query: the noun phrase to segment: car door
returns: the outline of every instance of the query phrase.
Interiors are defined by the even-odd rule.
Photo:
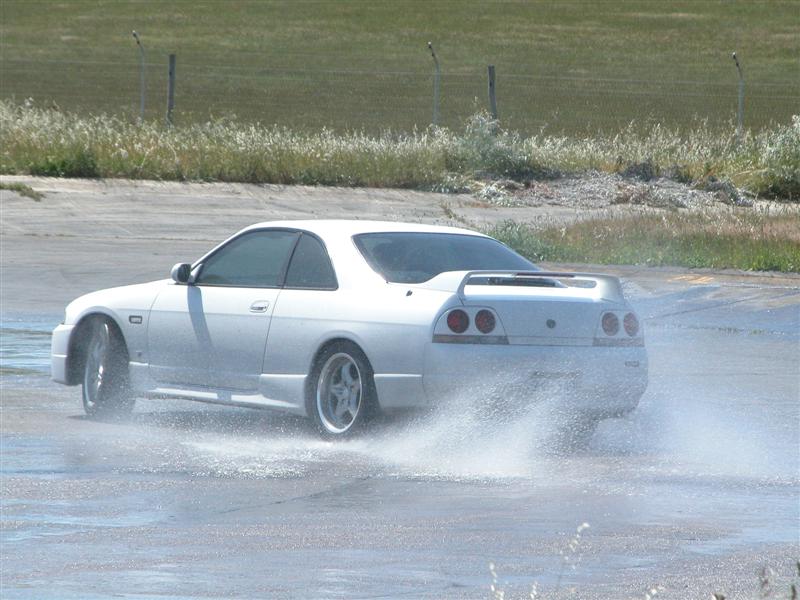
[[[148,328],[148,344],[151,377],[158,383],[186,388],[204,387],[242,391],[257,390],[271,318],[290,257],[300,234],[292,230],[270,229],[247,231],[224,244],[193,268],[193,283],[168,285],[157,297],[151,311]]]
[[[273,377],[277,377],[276,386],[281,387],[281,378],[287,375],[305,375],[308,369],[310,358],[317,349],[319,340],[331,326],[333,318],[331,308],[338,285],[337,278],[326,248],[320,239],[305,231],[297,244],[292,257],[274,314],[265,356],[263,369],[268,390]]]

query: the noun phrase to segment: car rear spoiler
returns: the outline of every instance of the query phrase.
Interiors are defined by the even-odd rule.
[[[422,287],[457,293],[461,300],[465,299],[465,288],[473,278],[479,278],[496,277],[504,279],[521,280],[530,280],[543,279],[558,280],[569,287],[593,289],[599,298],[618,303],[624,303],[624,295],[619,279],[615,276],[600,274],[569,272],[496,270],[477,270],[475,271],[456,271],[442,273],[427,282],[418,285]],[[569,285],[568,282],[580,282],[580,285]],[[503,286],[502,281],[492,285]]]

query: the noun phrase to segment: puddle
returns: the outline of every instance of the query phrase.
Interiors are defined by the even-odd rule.
[[[4,314],[0,323],[0,376],[24,376],[49,374],[50,366],[50,343],[52,331],[59,322],[58,316],[38,316],[30,317],[22,315],[14,315],[10,316]]]

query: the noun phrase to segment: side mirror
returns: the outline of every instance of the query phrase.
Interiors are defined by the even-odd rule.
[[[187,263],[179,263],[174,265],[171,271],[171,278],[177,283],[181,284],[185,284],[189,282],[191,274],[191,265]]]

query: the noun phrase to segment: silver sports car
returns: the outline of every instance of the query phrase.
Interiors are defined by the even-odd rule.
[[[54,330],[52,340],[52,379],[68,385],[81,384],[84,408],[89,415],[106,416],[131,411],[135,397],[168,397],[282,410],[310,417],[322,435],[336,439],[363,428],[375,414],[400,409],[433,407],[462,393],[511,396],[515,403],[532,402],[542,382],[557,382],[565,409],[590,428],[601,419],[623,415],[635,408],[647,385],[647,360],[641,325],[614,276],[544,271],[492,238],[464,229],[404,223],[318,220],[259,223],[237,233],[193,263],[176,264],[169,279],[99,291],[78,298],[67,306],[64,322]]]

